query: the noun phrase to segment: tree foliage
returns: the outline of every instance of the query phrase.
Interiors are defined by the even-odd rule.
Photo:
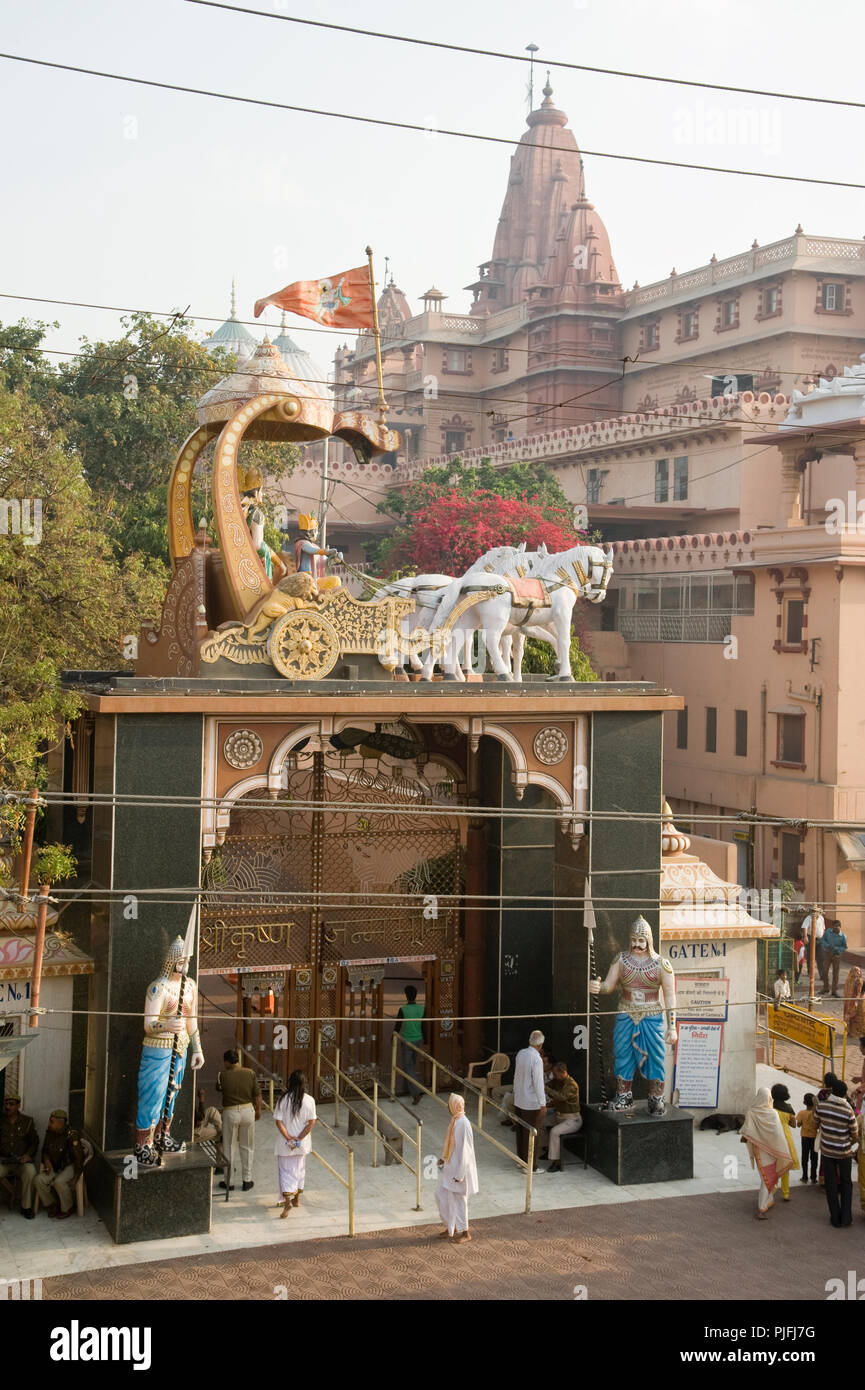
[[[428,469],[420,479],[403,492],[391,488],[378,510],[399,518],[395,531],[377,544],[370,558],[380,571],[413,569],[418,572],[463,573],[483,552],[498,545],[526,543],[531,550],[545,543],[551,551],[563,550],[581,542],[584,535],[573,527],[572,510],[555,476],[543,463],[521,462],[500,470],[484,459],[477,468],[463,469],[456,460],[455,464]]]

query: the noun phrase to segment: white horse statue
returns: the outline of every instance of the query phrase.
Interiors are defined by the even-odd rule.
[[[612,550],[593,546],[577,546],[557,554],[537,554],[521,576],[515,565],[506,571],[491,572],[487,565],[479,562],[459,580],[450,585],[439,602],[430,631],[443,633],[438,645],[446,678],[456,680],[452,633],[464,646],[468,633],[483,632],[493,669],[500,682],[514,679],[502,652],[502,641],[507,631],[525,630],[530,619],[530,634],[542,636],[553,644],[557,655],[557,680],[573,680],[570,662],[570,636],[573,611],[578,596],[596,604],[604,600],[612,570]],[[431,659],[437,646],[434,638]]]
[[[376,590],[378,598],[390,595],[415,598],[416,612],[401,622],[401,634],[405,641],[405,650],[412,670],[423,673],[425,679],[431,679],[435,662],[431,648],[427,648],[426,659],[422,662],[418,654],[418,646],[408,641],[412,632],[431,630],[442,601],[446,598],[452,599],[449,608],[457,601],[464,582],[477,575],[529,572],[538,558],[547,556],[546,546],[536,552],[527,552],[525,541],[517,547],[506,545],[489,550],[476,561],[465,575],[455,579],[451,576],[433,573],[407,577],[392,581]],[[461,630],[454,643],[452,668],[456,680],[465,680],[464,670],[471,672],[474,631],[467,628]],[[506,639],[504,649],[506,653],[505,660],[510,660],[510,641]],[[541,636],[540,632],[529,631],[526,635]],[[519,650],[519,661],[521,667],[523,642]]]

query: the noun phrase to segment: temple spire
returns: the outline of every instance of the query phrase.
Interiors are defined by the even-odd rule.
[[[232,319],[236,319],[236,276],[233,275],[232,280],[230,318]]]

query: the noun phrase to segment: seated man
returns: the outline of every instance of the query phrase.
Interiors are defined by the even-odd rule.
[[[6,1095],[3,1108],[3,1117],[0,1123],[0,1177],[19,1177],[21,1182],[21,1214],[27,1219],[33,1219],[32,1199],[33,1185],[36,1175],[34,1160],[38,1146],[38,1135],[32,1118],[20,1112],[20,1096],[14,1091]]]
[[[35,1179],[35,1187],[42,1202],[46,1205],[49,1218],[66,1219],[74,1214],[74,1195],[75,1185],[84,1165],[85,1157],[78,1133],[68,1127],[68,1113],[63,1109],[55,1109],[51,1113],[43,1145],[41,1170]]]
[[[548,1154],[552,1165],[546,1170],[550,1173],[563,1171],[560,1156],[560,1144],[563,1136],[578,1132],[582,1126],[579,1087],[576,1081],[569,1076],[565,1062],[554,1064],[552,1077],[546,1084],[547,1099],[554,1113],[548,1112],[544,1122],[550,1130]]]

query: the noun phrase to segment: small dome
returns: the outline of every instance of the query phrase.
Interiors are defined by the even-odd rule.
[[[275,345],[265,341],[233,372],[208,391],[197,404],[196,413],[200,424],[227,421],[243,403],[260,395],[277,394],[295,398],[301,404],[296,416],[299,424],[304,423],[313,426],[316,432],[310,437],[318,437],[318,432],[330,433],[333,416],[332,408],[324,399],[312,396],[309,389],[292,373]]]
[[[236,283],[232,281],[231,305],[229,318],[204,341],[203,345],[208,352],[220,349],[236,356],[240,363],[253,353],[258,341],[236,317]]]
[[[312,394],[332,404],[332,393],[327,383],[326,373],[305,349],[300,348],[286,332],[285,314],[283,311],[279,335],[274,339],[274,344],[293,376]]]

